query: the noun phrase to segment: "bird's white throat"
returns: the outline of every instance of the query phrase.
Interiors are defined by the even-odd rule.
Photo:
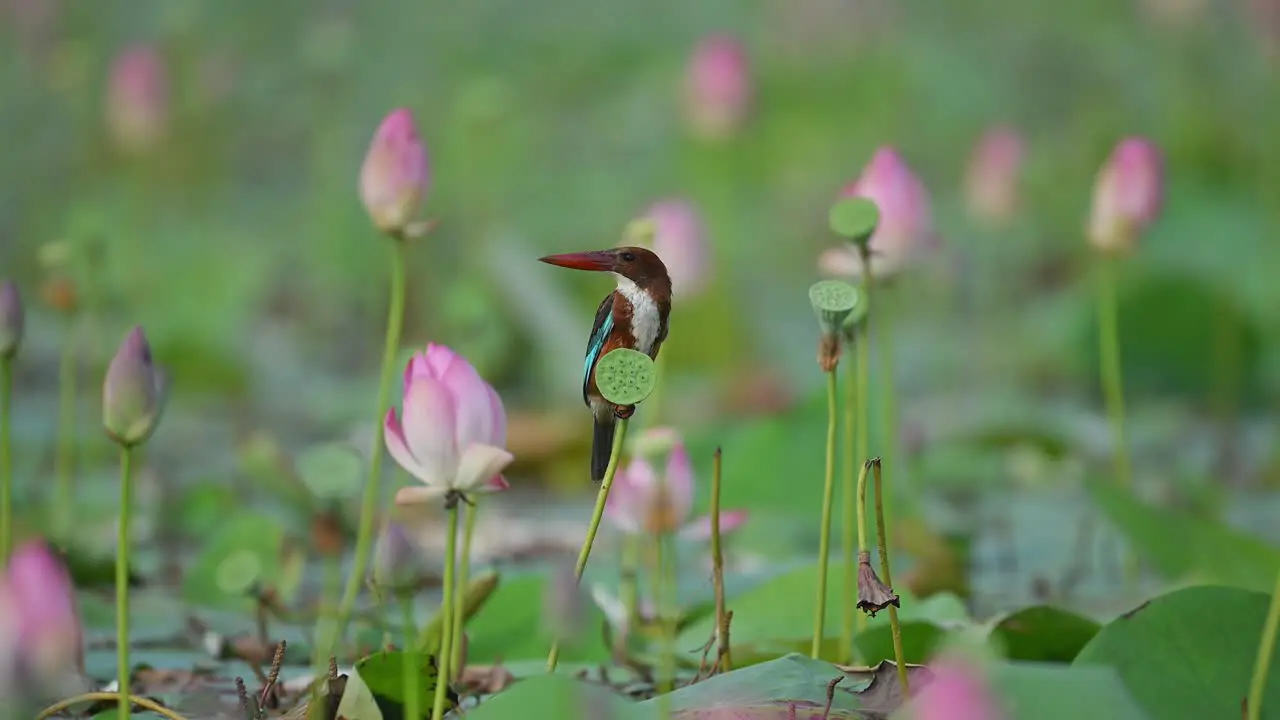
[[[632,311],[630,332],[635,339],[635,349],[650,355],[660,330],[660,317],[657,305],[648,293],[642,290],[634,281],[617,274],[617,291],[631,303]]]

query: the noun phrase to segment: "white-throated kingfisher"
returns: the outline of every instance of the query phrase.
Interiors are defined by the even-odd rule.
[[[582,387],[584,402],[593,410],[594,426],[591,459],[591,478],[600,483],[606,472],[614,440],[616,414],[631,409],[617,408],[602,397],[596,385],[595,371],[597,360],[616,348],[627,348],[642,352],[655,360],[667,336],[671,299],[671,282],[666,266],[654,252],[640,247],[625,246],[613,249],[553,255],[540,258],[541,262],[573,269],[613,273],[617,278],[617,287],[604,298],[597,309],[584,360]]]

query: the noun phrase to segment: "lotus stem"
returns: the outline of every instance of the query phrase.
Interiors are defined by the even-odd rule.
[[[478,509],[478,500],[472,499],[465,509],[466,516],[464,526],[460,560],[457,576],[454,608],[465,608],[465,594],[469,583],[470,563]],[[455,677],[459,677],[462,671],[462,652],[464,644],[462,640],[466,615],[462,612],[453,612],[452,636],[453,641],[450,666]]]
[[[454,591],[459,511],[456,499],[450,499],[448,511],[449,517],[446,541],[446,553],[443,584],[443,599],[440,612],[442,617],[444,632],[439,657],[432,715],[432,720],[442,720],[451,670],[450,665],[453,643],[460,643],[460,638],[453,635]]]
[[[600,526],[608,496],[619,466],[624,442],[630,418],[618,418],[609,462],[599,490],[591,521],[577,560],[574,573],[575,581],[580,581],[587,565],[592,547]],[[547,672],[554,672],[558,663],[560,647],[558,639],[554,640],[547,659]]]
[[[721,672],[729,672],[732,668],[729,638],[729,623],[726,605],[724,582],[724,563],[720,522],[721,518],[722,449],[717,447],[714,453],[711,494],[711,539],[713,562],[713,581],[717,635],[717,655]]]
[[[867,434],[866,391],[868,380],[869,358],[868,343],[860,337],[861,329],[856,329],[854,335],[855,353],[847,365],[846,391],[845,398],[842,534],[844,567],[843,588],[845,599],[842,608],[842,628],[840,655],[843,662],[853,662],[854,650],[853,638],[855,633],[866,628],[866,618],[855,611],[857,592],[857,559],[854,544],[855,522],[862,533],[865,520],[860,509],[855,516],[856,459],[866,457]]]
[[[405,719],[410,720],[417,720],[421,717],[420,706],[421,684],[419,676],[418,653],[414,645],[416,633],[412,592],[401,592],[400,599],[403,629],[402,669],[405,697]]]
[[[54,535],[65,542],[69,534],[72,520],[72,506],[74,501],[73,482],[75,467],[76,410],[78,370],[77,356],[78,344],[78,319],[73,316],[68,321],[66,335],[59,363],[59,398],[57,443],[55,459],[56,482],[52,512]]]
[[[819,573],[815,603],[814,633],[811,648],[811,656],[815,659],[819,658],[824,634],[824,624],[826,608],[827,578],[829,560],[833,497],[834,493],[834,474],[836,439],[838,419],[837,396],[837,368],[833,367],[827,374],[828,422],[826,441],[824,490],[821,516],[819,558]]]
[[[12,358],[0,358],[0,475],[0,551],[0,563],[6,560],[12,546],[12,487],[13,479],[11,447]]]
[[[877,542],[880,561],[882,579],[885,585],[892,589],[893,585],[888,550],[887,533],[883,499],[885,495],[883,488],[881,461],[877,458],[870,461],[873,467],[875,488],[875,503],[877,530]],[[888,608],[898,678],[902,689],[903,697],[909,697],[909,683],[901,632],[901,628],[896,607],[891,604]]]
[[[122,720],[129,720],[131,706],[129,693],[130,687],[129,641],[129,567],[130,521],[133,451],[131,445],[123,444],[120,453],[120,506],[117,527],[117,557],[115,571],[116,597],[117,657],[118,717]]]
[[[1131,469],[1126,436],[1123,379],[1119,333],[1116,266],[1112,257],[1102,257],[1098,267],[1098,314],[1100,369],[1106,407],[1110,422],[1112,435],[1115,481],[1118,487],[1126,490],[1131,487]],[[1137,580],[1137,557],[1130,551],[1125,553],[1124,562],[1126,583],[1131,586]]]
[[[47,720],[78,704],[96,702],[117,700],[121,702],[139,706],[146,710],[156,713],[170,720],[188,720],[176,712],[157,703],[147,698],[109,691],[101,691],[81,694],[58,702],[45,708],[33,720]]]
[[[1266,618],[1251,680],[1246,709],[1246,720],[1262,720],[1262,707],[1271,661],[1275,651],[1277,634],[1280,629],[1280,573],[1277,573],[1276,583],[1271,598]]]
[[[363,584],[371,550],[376,510],[380,499],[381,471],[385,433],[383,418],[389,403],[405,307],[406,249],[404,240],[397,238],[391,243],[393,248],[389,297],[389,307],[377,401],[374,444],[370,451],[369,470],[362,502],[353,564],[333,626],[332,637],[322,644],[329,656],[343,633],[354,608],[359,591]]]

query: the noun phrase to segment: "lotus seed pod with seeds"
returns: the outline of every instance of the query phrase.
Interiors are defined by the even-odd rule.
[[[605,400],[616,405],[635,405],[645,400],[654,389],[656,382],[656,374],[653,361],[648,355],[632,349],[618,348],[608,353],[596,363],[595,376],[597,386]]]
[[[838,336],[846,320],[855,310],[859,301],[859,294],[852,285],[838,280],[823,280],[812,285],[809,290],[809,298],[824,335]]]

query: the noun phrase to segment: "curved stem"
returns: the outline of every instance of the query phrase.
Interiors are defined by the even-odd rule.
[[[1119,487],[1127,489],[1131,484],[1131,470],[1126,439],[1124,396],[1119,331],[1116,272],[1113,258],[1103,256],[1098,266],[1098,313],[1100,369],[1106,407],[1110,422],[1112,434],[1115,481]],[[1124,560],[1126,582],[1132,584],[1137,576],[1136,558],[1131,552],[1127,552]]]
[[[469,583],[470,561],[478,511],[478,500],[473,499],[471,504],[465,508],[466,517],[464,527],[460,563],[457,574],[454,607],[459,609],[453,613],[451,638],[453,638],[450,665],[454,676],[460,677],[462,670],[462,652],[464,644],[462,640],[466,615],[461,609],[465,607],[465,594]]]
[[[881,463],[877,458],[871,461],[874,471],[875,497],[878,549],[880,561],[882,580],[886,586],[893,588],[887,541],[887,531],[883,500],[884,496]],[[909,697],[909,685],[900,625],[896,606],[890,605],[888,609],[890,618],[891,632],[899,681],[902,689],[903,697]]]
[[[837,373],[834,367],[827,375],[828,415],[828,424],[826,442],[825,478],[820,530],[819,571],[815,604],[814,633],[811,646],[811,656],[815,659],[819,657],[824,634],[824,624],[826,608],[827,581],[834,488],[834,475],[835,453],[838,413],[837,408]]]
[[[1250,685],[1246,709],[1246,720],[1260,720],[1262,716],[1261,712],[1271,661],[1275,651],[1277,634],[1280,629],[1280,573],[1278,573],[1265,622]]]
[[[389,300],[389,308],[378,393],[374,442],[370,452],[369,467],[362,504],[353,564],[333,626],[332,635],[324,645],[329,655],[343,633],[354,607],[360,589],[363,585],[371,548],[376,509],[380,499],[381,471],[384,442],[384,416],[388,405],[404,314],[406,273],[405,241],[393,238],[392,264]]]
[[[131,487],[132,483],[132,448],[124,444],[121,448],[120,463],[121,467],[117,557],[115,570],[117,642],[118,717],[122,720],[127,720],[130,716],[129,685],[130,681],[129,648],[129,564]]]
[[[623,445],[628,428],[629,418],[619,418],[612,445],[610,459],[598,493],[591,521],[575,566],[575,579],[580,581],[589,559],[590,553],[602,519],[610,490],[620,463]],[[547,672],[554,672],[558,663],[560,646],[558,639],[553,641],[547,660]]]
[[[12,359],[7,357],[0,360],[0,476],[0,542],[0,562],[4,561],[8,556],[12,543],[12,486],[13,481],[11,448]]]
[[[400,596],[403,628],[402,669],[403,681],[405,685],[405,719],[410,720],[418,720],[421,716],[420,707],[421,681],[420,683],[418,653],[414,646],[416,635],[412,594],[404,591]]]
[[[73,488],[76,424],[78,322],[73,316],[68,322],[66,335],[59,364],[59,397],[57,446],[55,458],[56,481],[52,512],[54,535],[64,542],[70,532],[72,507],[74,501]]]
[[[146,710],[156,713],[171,720],[188,720],[176,712],[157,703],[147,698],[108,691],[86,693],[62,700],[45,708],[33,720],[46,720],[73,706],[81,703],[116,700],[141,707]]]
[[[711,495],[711,538],[713,562],[713,582],[715,598],[715,611],[718,647],[717,654],[720,661],[721,672],[728,672],[732,670],[732,664],[729,641],[729,624],[726,603],[724,583],[724,565],[720,518],[721,507],[720,502],[722,478],[722,449],[717,447],[713,459],[713,469]]]
[[[438,660],[438,669],[431,720],[441,720],[444,714],[444,709],[451,673],[450,662],[452,651],[452,644],[461,640],[453,637],[452,620],[455,611],[454,594],[454,578],[457,549],[458,517],[459,511],[456,502],[449,510],[448,533],[446,539],[446,552],[443,582],[443,599],[441,609],[444,633]]]

